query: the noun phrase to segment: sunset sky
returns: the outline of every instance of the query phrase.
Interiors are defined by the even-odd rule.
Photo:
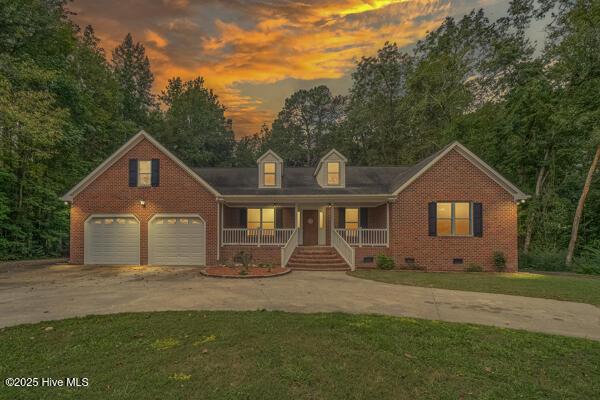
[[[263,122],[269,124],[282,106],[284,99],[296,90],[326,83],[336,94],[345,94],[350,84],[350,74],[358,58],[371,55],[388,40],[408,48],[429,31],[435,29],[446,16],[460,17],[474,8],[484,7],[493,19],[505,12],[509,0],[306,0],[302,1],[280,0],[147,0],[74,0],[68,8],[75,13],[74,19],[81,26],[92,24],[108,55],[128,32],[145,45],[155,77],[154,92],[161,92],[169,78],[176,76],[186,79],[203,76],[208,87],[214,89],[224,104],[238,136],[256,133]]]

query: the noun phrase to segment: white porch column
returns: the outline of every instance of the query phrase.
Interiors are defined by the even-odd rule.
[[[389,247],[390,239],[390,227],[389,208],[389,202],[386,202],[386,247]]]

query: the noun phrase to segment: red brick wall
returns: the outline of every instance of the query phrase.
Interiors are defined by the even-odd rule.
[[[240,219],[240,214],[241,208],[235,208],[224,206],[223,209],[223,224],[224,228],[242,228],[242,223]]]
[[[390,253],[395,259],[396,265],[404,265],[404,257],[413,257],[419,265],[428,270],[451,271],[463,271],[469,262],[478,264],[488,271],[494,270],[492,258],[494,251],[502,251],[506,255],[508,271],[517,271],[518,252],[517,247],[517,205],[512,196],[476,167],[453,150],[405,189],[390,206],[390,222],[391,236]],[[428,204],[432,201],[468,201],[483,203],[483,237],[429,237],[428,232]],[[464,265],[453,265],[453,258],[464,258]]]
[[[368,228],[378,229],[379,228],[385,228],[387,225],[387,206],[385,204],[375,207],[371,207],[367,208],[367,220]]]
[[[221,247],[221,251],[220,255],[222,260],[227,260],[231,262],[240,251],[243,251],[252,255],[252,263],[256,264],[263,263],[270,263],[276,266],[281,264],[281,246],[260,246],[262,247],[251,246],[227,245]]]
[[[206,264],[215,264],[217,257],[217,203],[214,195],[185,171],[148,141],[144,139],[114,164],[74,198],[71,208],[71,220],[70,259],[71,263],[80,264],[84,262],[84,221],[92,214],[102,214],[123,213],[134,214],[140,221],[140,252],[141,264],[147,264],[148,259],[147,242],[148,222],[156,213],[191,213],[198,214],[206,221]],[[141,188],[129,188],[128,183],[128,162],[130,158],[145,160],[156,158],[160,159],[160,183],[159,187]],[[140,200],[147,202],[145,207],[140,206]]]

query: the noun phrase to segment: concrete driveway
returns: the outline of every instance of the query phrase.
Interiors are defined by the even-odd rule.
[[[93,314],[127,312],[175,310],[250,310],[263,309],[296,312],[326,312],[371,313],[480,324],[535,331],[600,340],[600,308],[586,304],[504,295],[466,292],[386,284],[352,277],[340,272],[295,272],[279,278],[245,280],[208,278],[200,275],[197,268],[182,267],[87,267],[59,264],[34,267],[0,267],[0,327]]]

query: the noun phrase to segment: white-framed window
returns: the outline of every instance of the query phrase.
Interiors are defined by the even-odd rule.
[[[336,185],[340,185],[341,183],[340,170],[340,163],[338,162],[327,162],[327,184],[335,186]]]
[[[247,213],[247,229],[252,230],[260,229],[272,231],[275,229],[275,208],[248,208]]]
[[[148,160],[138,160],[138,172],[137,187],[150,187],[152,182],[152,162]]]
[[[346,208],[345,211],[345,229],[348,230],[357,230],[359,227],[359,209],[357,208]]]
[[[277,186],[276,163],[274,162],[266,162],[264,163],[263,164],[263,185],[266,186]]]
[[[437,202],[437,236],[471,236],[473,223],[472,222],[472,206],[470,202]]]

